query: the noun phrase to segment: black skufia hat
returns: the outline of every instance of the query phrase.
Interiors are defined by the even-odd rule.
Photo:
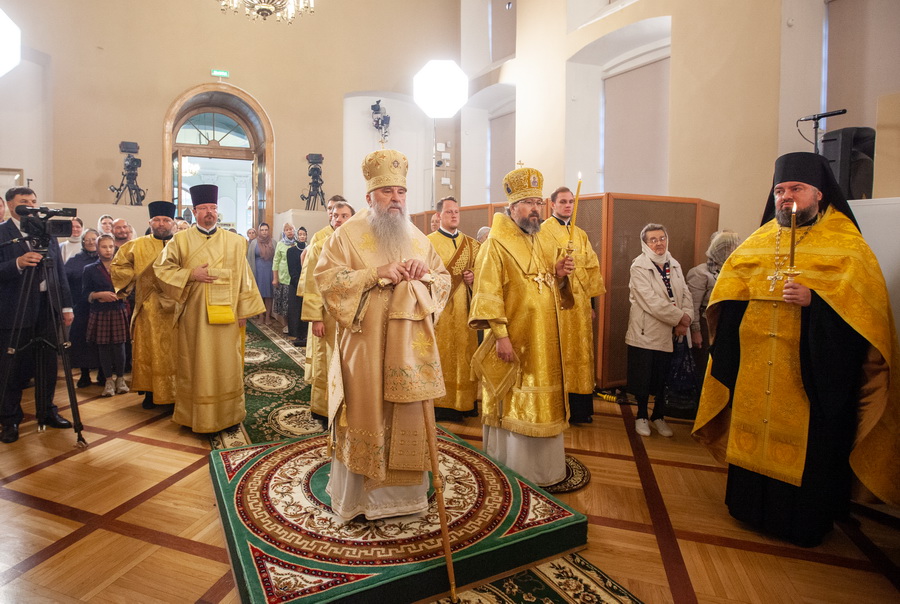
[[[785,182],[801,182],[817,188],[823,194],[820,203],[820,211],[824,211],[829,205],[847,216],[859,231],[859,226],[826,158],[818,154],[807,152],[796,152],[783,155],[776,160],[772,188],[769,194],[761,224],[765,224],[775,217],[774,187]]]
[[[195,206],[206,204],[217,204],[218,198],[218,188],[216,185],[206,184],[201,184],[189,188],[192,200],[192,205]]]
[[[171,219],[174,219],[177,207],[172,202],[166,201],[154,201],[148,204],[149,216],[151,219],[159,216],[167,217]]]

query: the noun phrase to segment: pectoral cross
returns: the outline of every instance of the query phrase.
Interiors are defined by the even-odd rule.
[[[777,281],[781,280],[785,278],[776,271],[774,274],[765,279],[770,280],[770,284],[769,291],[774,292],[776,285]]]
[[[542,293],[542,289],[545,282],[549,287],[550,283],[546,277],[545,274],[539,273],[532,279],[537,283],[539,293]]]

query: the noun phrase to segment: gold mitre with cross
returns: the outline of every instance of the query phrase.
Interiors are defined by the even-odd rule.
[[[543,176],[537,169],[522,167],[509,172],[503,179],[503,185],[506,195],[508,203],[512,204],[526,198],[542,198]]]
[[[368,154],[362,162],[362,169],[363,175],[366,180],[366,192],[369,193],[374,190],[383,187],[395,186],[406,187],[406,178],[408,170],[408,161],[406,156],[398,151],[389,149],[382,149]]]

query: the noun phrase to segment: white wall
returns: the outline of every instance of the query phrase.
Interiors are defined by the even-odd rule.
[[[651,195],[667,195],[669,167],[668,157],[669,137],[669,59],[664,59],[604,80],[604,187],[607,192],[631,193]],[[596,192],[585,188],[585,193]]]
[[[372,125],[370,106],[380,98],[391,119],[387,148],[398,150],[408,157],[409,165],[407,184],[407,213],[411,215],[431,208],[431,172],[432,122],[409,97],[381,92],[355,92],[344,96],[343,190],[339,192],[333,184],[329,186],[327,173],[323,172],[326,198],[338,193],[342,194],[357,211],[366,207],[365,196],[365,182],[362,175],[361,164],[366,155],[380,148],[380,135]],[[326,156],[326,165],[330,160]]]
[[[826,9],[824,2],[811,2],[807,0],[782,0],[781,39],[781,73],[778,81],[771,75],[761,74],[760,83],[764,86],[771,85],[773,94],[779,94],[778,155],[798,151],[812,151],[814,146],[804,140],[797,131],[796,119],[820,112],[823,80],[823,31]],[[802,122],[799,127],[807,138],[813,139],[812,122]]]
[[[566,64],[567,73],[566,94],[566,132],[565,165],[565,185],[574,191],[578,173],[581,172],[583,181],[582,192],[588,194],[604,192],[601,151],[601,111],[600,107],[603,84],[603,71],[601,66],[570,62]],[[546,190],[551,191],[563,184],[547,183]]]
[[[463,107],[461,111],[460,169],[461,181],[458,199],[461,205],[477,205],[487,203],[489,190],[488,184],[488,160],[487,156],[488,142],[489,114],[487,110],[478,108]]]
[[[0,168],[22,169],[26,180],[31,179],[29,186],[35,190],[40,201],[56,201],[69,203],[80,201],[77,191],[54,191],[52,181],[48,176],[51,170],[49,152],[45,155],[44,150],[50,148],[51,125],[46,116],[49,110],[46,87],[45,66],[39,62],[23,59],[21,64],[0,78],[0,124],[4,125],[0,136]],[[38,61],[42,58],[36,55]]]

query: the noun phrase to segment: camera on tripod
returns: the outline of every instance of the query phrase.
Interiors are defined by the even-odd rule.
[[[52,220],[51,217],[75,217],[77,213],[77,208],[53,208],[41,207],[37,208],[21,205],[16,207],[16,212],[20,217],[21,230],[26,233],[32,242],[33,250],[38,251],[46,251],[49,247],[52,238],[61,237],[72,237],[72,220]]]
[[[322,167],[321,165],[324,161],[324,155],[316,153],[310,153],[312,154],[307,154],[306,159],[310,165],[308,169],[308,175],[314,178],[321,178],[322,172]]]
[[[325,205],[324,192],[322,189],[324,182],[322,178],[322,165],[324,161],[324,155],[319,153],[310,153],[305,157],[309,164],[308,173],[311,179],[307,197],[301,194],[301,199],[306,201],[306,210],[315,210],[320,203],[324,209]]]
[[[112,185],[107,188],[117,195],[114,203],[118,204],[119,201],[127,191],[130,205],[141,205],[145,197],[146,193],[137,183],[138,169],[142,164],[142,160],[135,157],[139,150],[139,144],[135,142],[121,141],[119,144],[119,151],[126,154],[123,164],[122,180],[117,188]]]

